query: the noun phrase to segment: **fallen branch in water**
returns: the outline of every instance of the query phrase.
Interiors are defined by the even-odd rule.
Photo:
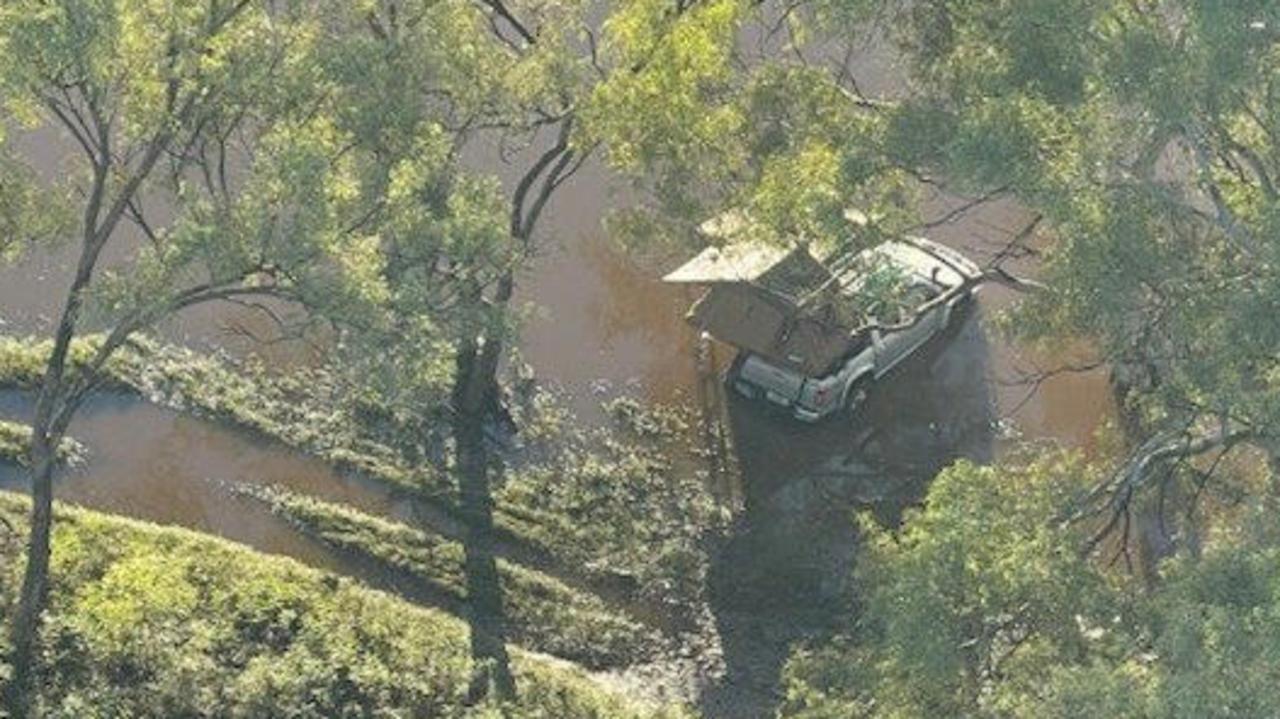
[[[1074,510],[1059,519],[1063,525],[1080,521],[1109,512],[1108,520],[1085,541],[1080,553],[1083,557],[1089,555],[1119,526],[1128,524],[1132,502],[1137,492],[1147,484],[1160,468],[1175,460],[1183,460],[1220,449],[1224,451],[1258,436],[1253,429],[1228,430],[1225,425],[1209,435],[1197,435],[1185,430],[1161,433],[1145,442],[1122,467],[1096,486],[1079,502]]]

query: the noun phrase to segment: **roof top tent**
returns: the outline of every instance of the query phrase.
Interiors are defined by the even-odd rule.
[[[692,307],[687,319],[719,340],[747,350],[811,376],[818,376],[829,370],[864,338],[856,331],[863,323],[845,311],[849,300],[840,301],[840,287],[846,283],[812,255],[806,245],[776,246],[748,239],[717,247],[709,247],[662,279],[667,283],[709,286],[707,291]],[[730,213],[703,225],[704,233],[712,236],[739,235],[740,216]]]

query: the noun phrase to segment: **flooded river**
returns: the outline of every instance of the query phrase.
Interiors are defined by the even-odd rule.
[[[1017,440],[1038,440],[1088,450],[1099,427],[1114,412],[1103,372],[1061,372],[1039,382],[1027,378],[1063,365],[1063,357],[1041,357],[991,331],[991,320],[1017,299],[1009,290],[990,285],[950,329],[876,387],[857,423],[806,426],[731,395],[724,410],[747,513],[802,516],[805,527],[772,526],[736,535],[713,570],[711,593],[725,669],[721,682],[703,694],[702,708],[712,717],[770,716],[779,669],[792,640],[807,630],[777,625],[804,602],[774,612],[769,601],[787,602],[790,591],[825,596],[824,582],[850,561],[848,522],[812,523],[813,510],[847,518],[849,506],[873,507],[890,524],[903,506],[917,501],[936,471],[959,458],[990,463]],[[686,288],[664,285],[657,279],[685,257],[638,260],[605,240],[600,224],[611,208],[624,205],[629,193],[591,163],[551,201],[535,256],[519,278],[517,300],[530,311],[522,326],[518,351],[541,383],[559,389],[584,424],[604,422],[600,402],[622,394],[660,403],[692,402],[697,394],[694,332],[682,319],[694,295]],[[59,473],[57,497],[100,510],[197,529],[411,594],[409,588],[300,534],[261,505],[228,491],[227,482],[274,484],[376,514],[413,522],[423,515],[387,488],[353,478],[272,442],[257,440],[214,423],[114,394],[88,401],[69,430],[91,453],[88,467]],[[305,342],[257,343],[274,330],[266,316],[242,307],[215,305],[195,309],[158,329],[164,338],[206,349],[261,353],[277,364],[313,359],[324,352]],[[70,278],[71,248],[50,247],[33,253],[17,266],[0,267],[0,333],[47,333]],[[1025,211],[1008,202],[991,202],[922,232],[984,264],[1003,250],[1031,219]],[[50,180],[66,170],[69,142],[48,129],[20,136],[21,149]],[[881,47],[852,60],[862,88],[874,95],[892,95],[902,85]],[[23,419],[30,415],[30,397],[0,391],[0,418]],[[765,579],[766,594],[750,594],[724,582],[751,583],[753,566],[766,573],[779,566],[794,568]],[[925,220],[945,217],[963,200],[938,194],[926,200]],[[0,464],[0,488],[21,489],[26,477],[14,466]],[[141,240],[135,233],[105,259],[123,262]],[[1007,265],[1014,272],[1034,273],[1033,259]],[[720,346],[716,363],[725,368],[733,357]],[[755,560],[779,549],[785,554],[769,563]],[[476,164],[491,166],[480,151]]]
[[[642,266],[600,236],[600,221],[613,200],[598,168],[565,189],[549,210],[542,249],[521,278],[519,299],[534,308],[524,325],[519,350],[541,381],[561,389],[585,422],[601,421],[600,401],[623,393],[660,402],[690,401],[695,392],[694,331],[681,319],[693,297],[686,290],[657,281],[666,266]],[[389,500],[368,487],[357,487],[325,466],[269,444],[255,443],[221,426],[122,398],[102,398],[89,405],[72,431],[93,450],[91,471],[67,475],[57,487],[60,498],[147,519],[209,531],[325,566],[331,559],[275,519],[218,489],[216,479],[277,483],[386,514]],[[988,332],[982,320],[1006,308],[1013,298],[1009,291],[993,286],[984,288],[964,336],[982,341],[952,341],[934,350],[948,358],[948,366],[964,368],[965,383],[989,396],[989,404],[955,404],[950,411],[970,414],[959,424],[999,426],[1004,434],[1049,439],[1071,447],[1086,447],[1111,406],[1102,374],[1059,374],[1034,388],[1017,380],[1035,365],[1031,356]],[[808,428],[765,416],[751,418],[757,407],[731,406],[733,440],[747,482],[764,474],[793,476],[849,451],[855,437],[828,427]],[[38,252],[19,265],[0,270],[0,315],[8,332],[42,331],[55,311],[69,270],[67,251]],[[1007,204],[993,203],[926,233],[984,263],[1028,222],[1024,212]],[[170,339],[243,352],[245,339],[225,328],[252,320],[242,308],[210,306],[161,328]],[[928,397],[928,375],[900,371],[887,385],[886,394],[947,404],[947,397]],[[881,422],[911,422],[910,402],[879,404]],[[36,157],[56,157],[54,139],[42,133],[26,139]],[[957,201],[937,197],[930,203],[929,216],[941,216]],[[721,347],[719,364],[726,367],[731,358]]]
[[[545,248],[522,278],[521,299],[536,308],[524,325],[519,351],[541,380],[562,390],[585,422],[600,421],[599,401],[622,393],[662,402],[689,401],[695,393],[694,331],[681,319],[692,297],[684,288],[664,285],[656,279],[666,267],[643,267],[601,237],[595,228],[609,198],[589,182],[571,186],[552,209]],[[59,497],[104,509],[223,534],[271,551],[317,558],[262,513],[250,511],[208,482],[212,479],[275,482],[386,513],[385,501],[354,487],[325,466],[269,445],[254,443],[223,427],[122,398],[107,398],[90,404],[73,432],[93,450],[92,472],[67,477],[59,486]],[[999,425],[1002,434],[1052,440],[1070,447],[1086,447],[1111,407],[1102,373],[1060,374],[1035,387],[1020,380],[1029,371],[1054,367],[991,334],[984,321],[1014,300],[1008,289],[985,286],[964,334],[934,350],[965,371],[965,383],[989,397],[989,406],[927,396],[928,375],[901,371],[886,385],[885,394],[955,405],[950,410],[970,413],[963,423]],[[843,430],[804,427],[770,417],[750,418],[756,407],[732,403],[733,437],[748,482],[761,473],[759,457],[767,458],[768,474],[797,473],[845,450]],[[0,314],[9,324],[8,331],[41,330],[60,292],[67,259],[51,252],[0,273]],[[1017,208],[995,203],[927,234],[983,262],[1002,247],[1027,221]],[[212,307],[164,328],[172,339],[198,338],[201,345],[226,346],[222,329],[241,309]],[[879,404],[880,421],[901,423],[912,417],[909,401]],[[939,199],[933,210],[942,214],[948,205]],[[720,367],[732,358],[720,347]]]

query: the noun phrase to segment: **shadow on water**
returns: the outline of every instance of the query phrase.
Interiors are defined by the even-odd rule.
[[[989,463],[995,452],[995,401],[987,380],[990,352],[978,309],[959,316],[949,329],[875,387],[864,410],[852,422],[833,420],[809,427],[753,403],[731,399],[729,415],[740,465],[746,510],[735,534],[712,567],[710,595],[724,659],[724,674],[703,696],[703,711],[711,718],[772,717],[779,695],[780,672],[794,642],[821,633],[842,609],[848,609],[848,586],[856,542],[853,515],[867,509],[886,525],[897,525],[905,508],[919,503],[936,472],[960,458]]]

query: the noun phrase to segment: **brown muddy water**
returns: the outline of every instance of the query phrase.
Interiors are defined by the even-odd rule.
[[[175,524],[233,539],[265,552],[292,556],[312,565],[336,571],[350,571],[350,567],[326,547],[298,533],[270,513],[262,503],[237,496],[228,490],[231,483],[271,483],[377,514],[408,520],[413,509],[412,502],[381,485],[336,472],[328,465],[268,442],[228,431],[209,422],[140,401],[130,395],[104,394],[88,400],[73,422],[69,433],[88,448],[88,466],[60,471],[56,487],[58,498],[98,509],[166,524]],[[30,395],[5,390],[0,393],[0,418],[28,422],[34,406]],[[15,466],[0,463],[0,489],[25,489],[26,473]]]
[[[782,664],[793,642],[821,629],[808,613],[814,602],[839,590],[828,581],[846,575],[852,552],[847,524],[836,521],[852,507],[871,507],[887,522],[896,522],[902,507],[918,501],[934,472],[960,457],[989,463],[1017,438],[1089,449],[1094,433],[1112,410],[1102,373],[1058,374],[1034,388],[1020,380],[1027,372],[1053,368],[1063,359],[1038,357],[990,332],[989,320],[1016,300],[1010,292],[992,285],[950,329],[875,388],[856,427],[833,422],[807,427],[728,393],[726,415],[748,521],[711,568],[715,660],[710,674],[683,675],[640,681],[635,691],[644,694],[661,685],[665,698],[695,699],[708,717],[772,716]],[[284,555],[415,598],[422,589],[330,549],[300,533],[261,506],[227,491],[225,481],[274,484],[415,524],[421,517],[411,503],[379,486],[340,474],[325,464],[219,425],[121,396],[104,396],[88,403],[69,431],[91,451],[88,468],[61,473],[56,490],[59,498],[89,507],[217,534],[266,552]],[[694,331],[681,320],[692,297],[657,280],[669,266],[639,264],[603,239],[596,228],[611,199],[602,182],[570,186],[552,209],[544,249],[521,279],[521,300],[534,306],[523,327],[519,351],[543,382],[560,389],[585,423],[604,421],[599,402],[623,394],[660,402],[690,402],[695,394]],[[0,272],[0,318],[16,306],[27,310],[7,331],[37,331],[66,278],[64,263],[51,253]],[[925,234],[984,262],[1001,250],[1029,219],[1009,204],[991,204]],[[237,351],[220,328],[239,314],[240,308],[211,308],[163,328],[168,338]],[[778,508],[808,524],[799,535],[784,521],[755,532],[749,517],[777,516]],[[0,416],[21,419],[29,413],[29,400],[0,393]],[[838,497],[821,496],[817,512],[810,498],[793,490],[811,485],[837,488]],[[16,469],[0,465],[0,488],[21,488],[26,480]],[[960,201],[935,196],[927,216],[940,217]],[[732,355],[721,346],[718,366],[727,367]]]

